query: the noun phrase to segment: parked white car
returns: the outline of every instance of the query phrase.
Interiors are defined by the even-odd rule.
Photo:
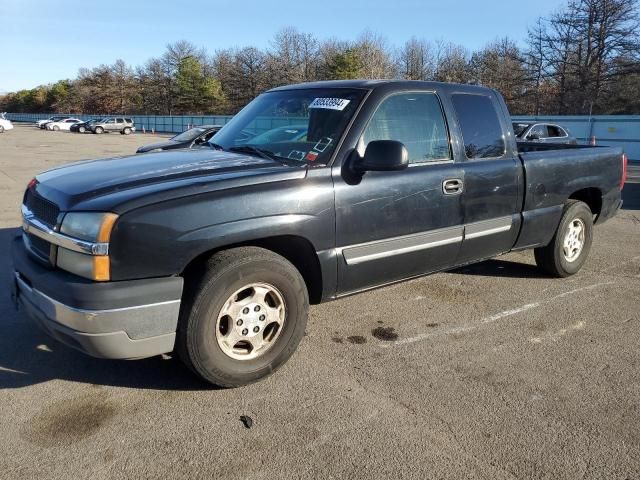
[[[47,124],[53,122],[59,121],[69,117],[68,116],[60,115],[56,115],[43,120],[36,121],[35,124],[36,127],[41,129],[45,129]]]
[[[51,130],[56,131],[64,130],[69,131],[72,125],[76,123],[80,123],[84,121],[76,118],[66,118],[66,119],[54,122],[48,123],[46,126],[47,130]]]
[[[10,130],[14,128],[12,122],[5,117],[5,113],[0,113],[0,133],[2,133],[7,130]]]

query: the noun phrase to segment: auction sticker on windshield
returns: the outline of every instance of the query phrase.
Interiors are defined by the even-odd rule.
[[[324,109],[337,110],[342,111],[350,102],[350,100],[339,98],[315,98],[308,108],[311,109]]]

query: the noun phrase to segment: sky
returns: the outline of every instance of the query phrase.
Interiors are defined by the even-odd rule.
[[[131,65],[140,65],[151,57],[161,55],[168,43],[184,39],[207,49],[209,53],[222,48],[250,46],[265,48],[269,46],[275,32],[284,27],[295,26],[299,31],[313,33],[318,39],[335,38],[351,41],[367,30],[383,35],[390,44],[399,46],[412,36],[434,41],[439,39],[458,43],[473,51],[500,37],[507,36],[522,44],[528,27],[532,26],[539,15],[547,15],[558,8],[559,0],[538,0],[533,8],[522,8],[522,4],[513,1],[441,0],[437,1],[401,0],[323,0],[318,2],[305,0],[191,0],[187,1],[149,0],[116,0],[99,2],[73,1],[0,0],[0,93],[33,87],[66,78],[74,78],[81,67],[89,68],[111,63],[120,58]]]

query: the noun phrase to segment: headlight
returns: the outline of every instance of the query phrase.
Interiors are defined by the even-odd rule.
[[[110,213],[76,212],[66,213],[61,226],[60,232],[71,237],[91,242],[100,243],[108,243],[110,238],[111,231],[118,217],[116,214]]]
[[[70,237],[92,243],[108,245],[113,227],[119,215],[111,213],[72,212],[65,215],[59,232]],[[57,267],[83,277],[96,281],[110,281],[110,260],[108,255],[93,255],[82,253],[59,247],[57,255]]]

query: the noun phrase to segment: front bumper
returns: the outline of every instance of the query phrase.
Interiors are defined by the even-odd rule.
[[[48,333],[54,338],[69,346],[95,357],[115,359],[128,359],[143,358],[171,352],[174,346],[183,284],[182,278],[176,277],[116,282],[92,282],[59,270],[50,269],[33,260],[26,251],[21,238],[16,238],[11,246],[14,265],[13,294],[16,303]]]

